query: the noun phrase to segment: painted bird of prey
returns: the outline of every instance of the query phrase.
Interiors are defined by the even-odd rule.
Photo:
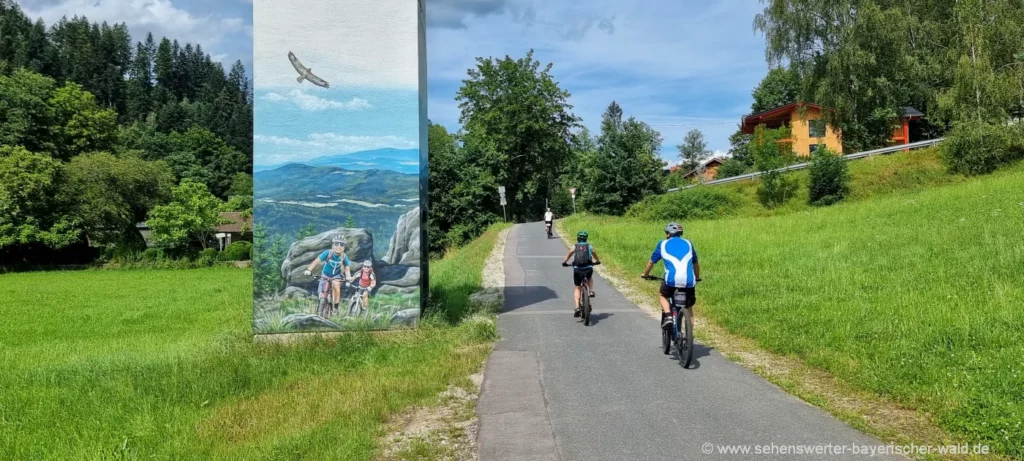
[[[293,53],[289,51],[288,56],[289,59],[295,69],[300,75],[296,80],[301,84],[305,79],[316,85],[325,88],[329,88],[329,83],[312,73],[312,69],[304,66]]]

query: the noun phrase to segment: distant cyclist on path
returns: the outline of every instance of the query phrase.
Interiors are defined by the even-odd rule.
[[[682,226],[676,223],[670,223],[665,227],[666,238],[656,246],[648,263],[641,277],[647,278],[654,265],[660,260],[664,260],[665,276],[659,291],[659,296],[663,311],[663,327],[672,324],[669,299],[678,291],[682,291],[686,293],[688,307],[692,307],[695,303],[695,286],[700,277],[700,270],[697,254],[693,244],[688,240],[682,238],[683,231]]]
[[[568,266],[569,258],[573,258],[573,274],[575,290],[574,295],[575,304],[574,305],[574,317],[579,317],[581,313],[579,309],[581,292],[580,287],[582,283],[583,276],[588,277],[588,286],[591,298],[595,296],[593,288],[593,263],[600,263],[600,259],[591,244],[587,243],[588,235],[587,231],[580,231],[577,235],[577,243],[571,248],[563,261],[562,266]]]

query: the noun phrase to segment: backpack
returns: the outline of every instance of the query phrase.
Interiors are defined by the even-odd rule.
[[[578,242],[574,248],[574,260],[573,265],[577,267],[583,267],[592,265],[591,253],[589,244],[585,242]]]

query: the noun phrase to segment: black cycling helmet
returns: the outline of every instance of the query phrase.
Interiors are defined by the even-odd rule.
[[[585,231],[579,231],[577,235],[577,241],[583,241],[583,242],[587,241],[588,237],[588,233]]]
[[[666,225],[665,232],[671,236],[682,235],[683,231],[682,226],[678,224],[673,222]]]

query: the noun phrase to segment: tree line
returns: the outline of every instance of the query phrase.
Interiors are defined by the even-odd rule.
[[[450,133],[441,125],[430,124],[428,129],[429,159],[430,250],[436,257],[448,247],[460,245],[476,237],[491,223],[507,218],[511,221],[540,220],[547,205],[558,215],[568,215],[574,209],[569,187],[575,187],[577,207],[600,213],[618,214],[647,195],[665,191],[664,164],[660,157],[661,135],[647,124],[633,117],[626,117],[623,107],[612,100],[602,117],[600,132],[596,136],[584,127],[568,102],[571,93],[559,87],[552,73],[552,63],[542,67],[530,50],[524,58],[479,58],[456,95],[461,111],[459,133]],[[503,211],[499,201],[498,186],[505,186],[508,204]]]
[[[188,223],[210,219],[169,213],[167,207],[194,198],[222,210],[250,211],[252,191],[252,100],[250,83],[240,60],[227,71],[198,45],[165,38],[156,41],[151,34],[133,44],[125,24],[94,23],[83,17],[64,18],[47,28],[42,20],[31,20],[11,0],[0,0],[0,135],[0,252],[7,265],[76,247],[139,246],[143,242],[134,224],[147,219],[152,210],[164,206],[156,222],[173,223],[162,240],[166,245],[182,245],[195,238]],[[177,213],[187,213],[187,207],[178,206]],[[185,231],[184,238],[168,237]]]

